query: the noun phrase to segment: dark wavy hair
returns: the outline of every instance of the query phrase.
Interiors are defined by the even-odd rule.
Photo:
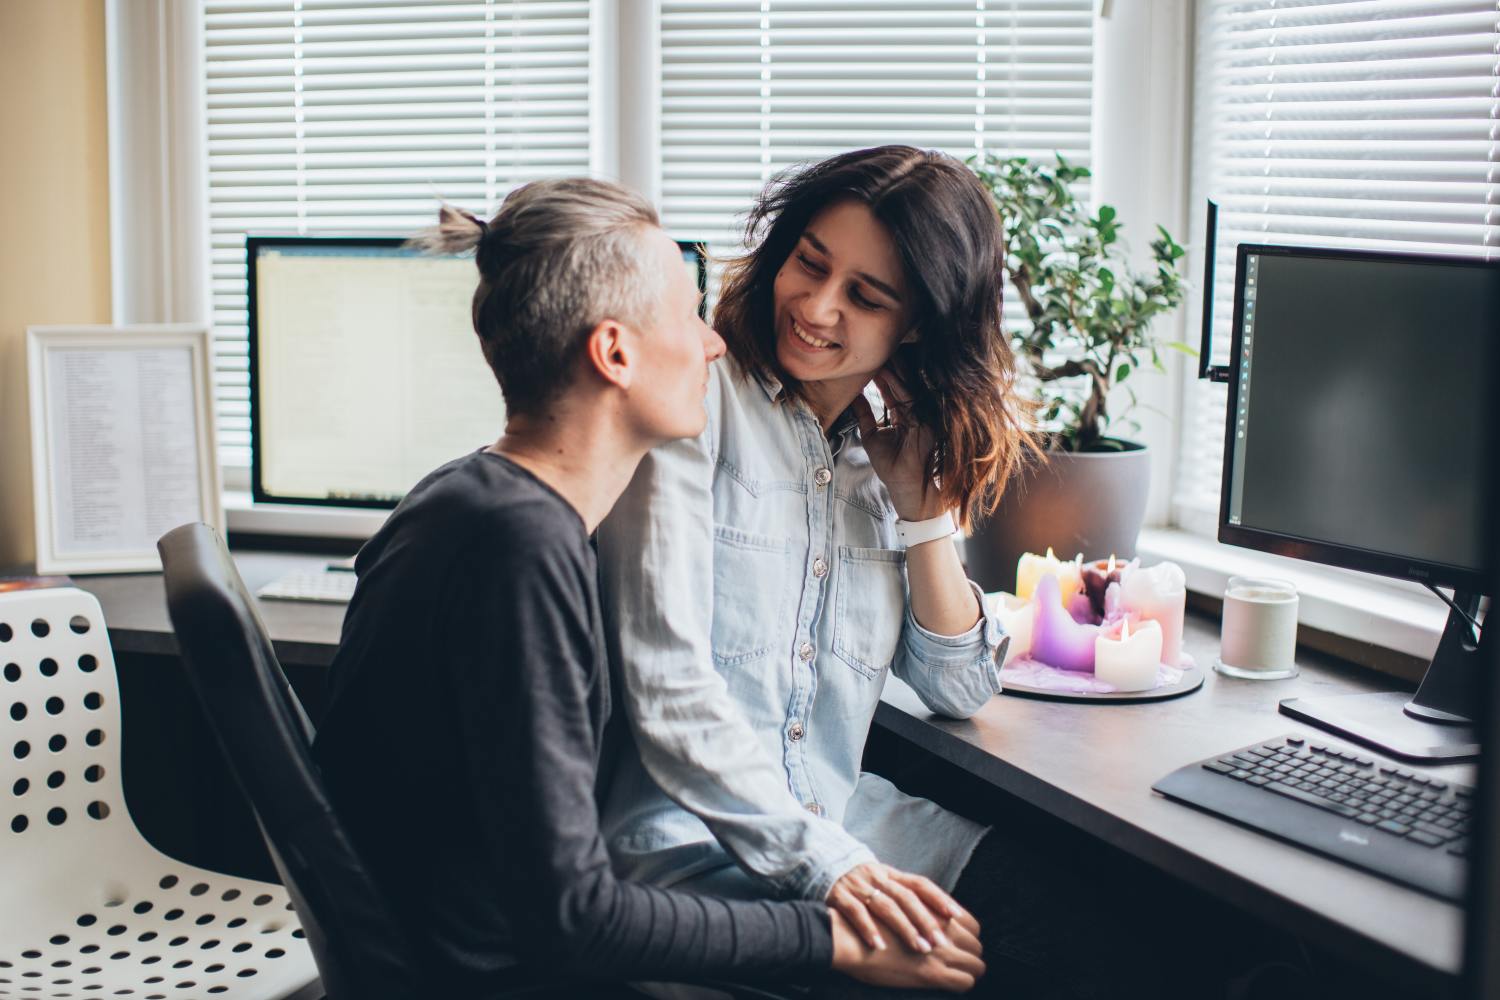
[[[946,506],[957,511],[962,527],[992,511],[1019,461],[1041,453],[1029,428],[1034,407],[1016,396],[1015,359],[1002,326],[1004,239],[1001,221],[987,191],[971,171],[949,155],[905,146],[887,146],[848,152],[813,165],[793,168],[774,178],[753,206],[746,227],[747,254],[728,263],[713,321],[731,353],[747,372],[778,379],[792,399],[802,390],[778,365],[773,317],[774,280],[815,214],[835,203],[853,201],[866,205],[891,235],[901,261],[910,298],[909,314],[918,339],[898,348],[898,365],[913,394],[911,417],[934,432],[935,442],[926,462]]]

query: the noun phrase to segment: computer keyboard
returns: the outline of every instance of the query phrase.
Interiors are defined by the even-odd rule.
[[[307,569],[294,571],[260,588],[257,592],[258,597],[271,599],[336,603],[347,603],[351,600],[357,579],[353,571],[325,569]]]
[[[1463,900],[1472,788],[1439,780],[1344,748],[1292,734],[1277,740],[1256,744],[1179,769],[1152,786],[1164,795],[1422,891],[1453,901]]]

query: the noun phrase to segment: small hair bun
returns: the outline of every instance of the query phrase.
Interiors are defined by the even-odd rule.
[[[488,224],[481,218],[457,207],[445,203],[441,206],[437,225],[421,231],[409,241],[408,245],[427,253],[440,254],[457,254],[477,249],[489,230]]]

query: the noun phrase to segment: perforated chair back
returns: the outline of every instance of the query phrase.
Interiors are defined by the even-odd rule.
[[[0,593],[0,946],[0,997],[71,998],[129,996],[139,1000],[215,997],[279,1000],[317,981],[316,968],[286,893],[281,887],[184,865],[158,852],[141,835],[128,814],[122,789],[119,687],[102,611],[93,595],[71,587]]]
[[[206,524],[187,524],[168,533],[158,543],[165,574],[168,607],[190,682],[254,810],[275,863],[302,919],[330,1000],[390,1000],[421,997],[421,974],[405,931],[335,815],[310,751],[314,730],[279,665],[259,615],[219,535]]]

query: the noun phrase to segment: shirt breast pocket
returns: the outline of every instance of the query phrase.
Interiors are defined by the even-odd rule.
[[[905,616],[906,596],[904,573],[905,552],[901,550],[840,546],[833,644],[834,652],[842,661],[867,678],[874,678],[893,661]]]
[[[731,666],[762,659],[772,650],[786,612],[784,608],[790,544],[785,540],[715,524],[713,553],[714,603],[712,633],[713,658],[718,666]]]

